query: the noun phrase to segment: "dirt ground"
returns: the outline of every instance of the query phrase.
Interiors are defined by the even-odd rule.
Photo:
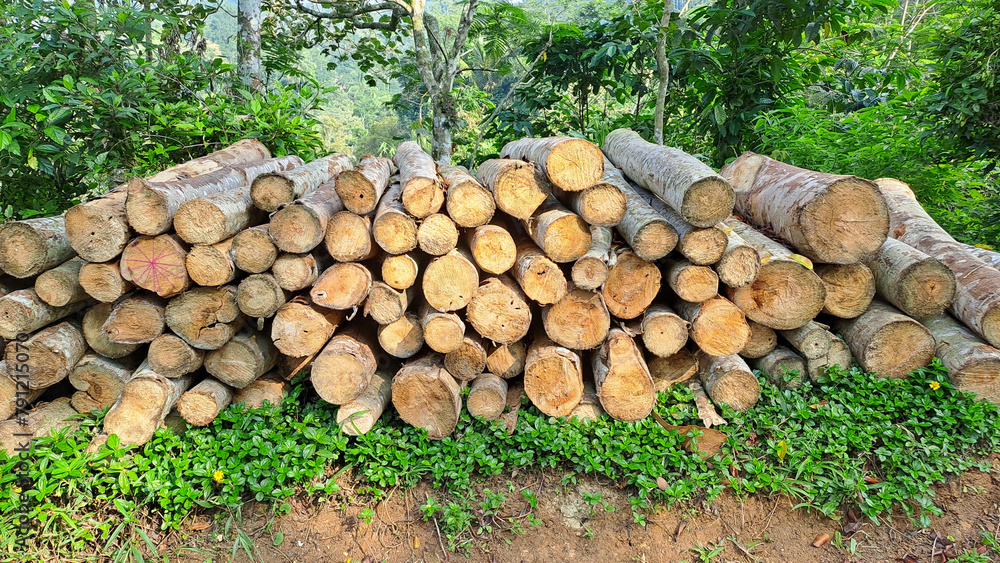
[[[640,562],[718,561],[725,562],[943,562],[967,550],[982,549],[980,530],[1000,532],[1000,475],[971,472],[935,489],[944,516],[933,518],[930,529],[918,529],[903,515],[877,525],[865,519],[853,522],[850,513],[837,521],[801,509],[793,510],[793,500],[784,497],[739,499],[727,492],[711,503],[695,503],[667,510],[656,506],[647,514],[647,526],[634,524],[626,490],[588,478],[561,487],[561,473],[545,473],[504,475],[487,481],[481,485],[506,494],[509,501],[499,514],[504,520],[479,522],[493,527],[493,531],[463,538],[458,552],[446,551],[447,541],[438,531],[433,520],[425,522],[419,509],[430,494],[443,502],[442,494],[423,483],[410,490],[393,490],[381,502],[364,504],[357,500],[345,477],[343,499],[317,503],[305,498],[292,500],[290,514],[272,519],[267,505],[248,505],[242,515],[242,527],[256,545],[255,561],[273,562],[342,563],[474,561],[489,562],[635,561]],[[225,519],[195,516],[185,528],[159,540],[163,553],[172,553],[187,562],[251,560],[242,550],[233,559],[234,532],[224,533]],[[529,507],[520,493],[521,488],[533,490],[539,499],[536,514],[543,524],[532,528],[525,515]],[[582,493],[598,494],[616,510],[602,510],[592,516]],[[820,533],[834,537],[837,531],[843,532],[840,548],[832,541],[818,548],[811,545]],[[700,559],[699,549],[706,553],[714,547],[725,548],[713,559]],[[511,532],[506,517],[521,522],[524,534]],[[374,517],[366,524],[361,516],[365,508],[373,509]],[[273,545],[278,533],[285,535],[278,548]],[[993,467],[1000,468],[1000,458],[996,458]],[[852,554],[851,539],[856,541]]]

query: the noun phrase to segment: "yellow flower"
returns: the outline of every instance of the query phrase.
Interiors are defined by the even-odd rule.
[[[933,381],[929,383],[929,387],[933,390],[937,390],[941,387],[940,383],[936,381]]]
[[[224,480],[224,475],[223,471],[219,470],[218,470],[213,473],[213,479],[216,483],[220,483]]]
[[[23,491],[22,490],[21,488],[17,486],[13,486],[12,489],[13,492],[19,494]]]

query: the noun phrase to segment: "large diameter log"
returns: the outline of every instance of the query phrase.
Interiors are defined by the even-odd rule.
[[[240,311],[249,317],[262,319],[269,318],[275,314],[279,308],[287,302],[290,293],[281,287],[274,275],[269,273],[255,274],[246,277],[238,285],[236,298]]]
[[[466,250],[460,248],[454,250],[443,256],[435,258],[427,267],[422,278],[422,287],[424,299],[434,308],[443,312],[449,312],[459,310],[469,304],[479,285],[479,276],[478,271],[471,257]]]
[[[501,274],[513,267],[517,256],[517,248],[513,238],[508,230],[495,223],[477,227],[468,233],[467,242],[475,262],[484,272],[495,275]]]
[[[518,219],[528,219],[552,191],[542,173],[534,164],[512,159],[492,159],[484,162],[478,168],[476,178],[481,184],[489,188],[493,195],[498,209]]]
[[[675,248],[678,241],[677,231],[643,198],[636,191],[624,178],[618,168],[610,167],[605,172],[605,180],[617,186],[627,198],[627,210],[616,227],[617,231],[638,256],[646,260],[653,261],[662,258]]]
[[[332,154],[288,170],[260,175],[251,182],[251,197],[255,206],[267,212],[275,212],[283,203],[289,203],[296,199],[312,192],[335,177],[340,173],[353,167],[351,159],[345,155]]]
[[[739,353],[747,346],[751,336],[750,328],[742,312],[734,304],[722,297],[716,297],[700,303],[681,301],[675,302],[675,310],[679,316],[690,323],[690,337],[705,353],[715,356],[727,356]]]
[[[310,292],[310,296],[313,302],[324,307],[343,310],[350,309],[360,306],[368,295],[372,285],[372,274],[364,265],[357,263],[338,263],[333,265],[321,274]]]
[[[149,441],[181,396],[193,382],[190,375],[174,378],[168,378],[153,371],[145,361],[133,374],[131,379],[125,384],[121,395],[105,416],[104,423],[104,432],[108,434],[117,434],[123,444],[136,445],[143,445]]]
[[[957,289],[957,280],[954,272],[943,262],[891,237],[883,245],[866,263],[874,275],[876,289],[879,296],[897,307],[908,315],[918,318],[940,314],[953,303]]]
[[[719,280],[715,271],[706,266],[697,266],[686,260],[666,260],[666,278],[668,286],[682,299],[691,302],[700,302],[708,300],[718,294],[719,286]]]
[[[437,212],[444,205],[445,196],[443,186],[439,179],[434,161],[416,142],[406,141],[398,146],[394,155],[393,160],[399,170],[400,183],[402,187],[401,201],[407,212],[417,218],[423,218]]]
[[[606,338],[610,329],[611,321],[610,315],[601,294],[572,287],[562,299],[550,306],[542,308],[541,317],[544,329],[548,337],[557,344],[575,350],[590,350],[600,345]]]
[[[307,296],[299,296],[281,306],[275,315],[271,327],[271,338],[276,348],[283,354],[294,357],[310,356],[319,352],[342,323],[345,315],[343,311],[326,308],[313,303]]]
[[[42,301],[33,289],[21,289],[7,294],[0,298],[0,338],[12,340],[22,333],[31,333],[45,326],[70,315],[90,305],[91,301],[87,300],[75,302],[62,307],[53,307]]]
[[[209,425],[218,415],[232,401],[233,393],[230,387],[209,376],[180,396],[176,404],[176,409],[186,422],[197,427],[203,427]]]
[[[586,140],[569,137],[547,137],[545,138],[525,138],[507,143],[500,151],[500,158],[520,160],[536,163],[554,185],[568,192],[578,192],[599,183],[604,170],[602,153],[598,147]]]
[[[141,236],[131,241],[123,251],[120,266],[122,277],[140,288],[153,292],[162,297],[171,297],[179,294],[188,289],[192,283],[186,269],[187,246],[174,234],[162,234],[157,236]]]
[[[1000,253],[990,249],[972,245],[963,244],[963,247],[976,257],[995,269],[1000,270]]]
[[[803,379],[807,376],[807,367],[806,360],[787,347],[779,346],[761,358],[751,360],[750,365],[765,374],[770,382],[780,389],[796,389],[800,387]]]
[[[663,357],[669,357],[679,352],[687,342],[690,327],[690,323],[676,314],[670,307],[664,304],[653,304],[645,310],[641,323],[642,338],[645,349],[656,356]]]
[[[777,346],[777,333],[771,328],[751,320],[747,320],[750,328],[750,338],[744,348],[738,353],[745,358],[752,359],[759,358],[767,354]]]
[[[306,253],[317,247],[327,235],[329,222],[336,213],[344,210],[344,205],[336,190],[335,180],[330,180],[312,192],[282,207],[270,217],[269,232],[280,250],[289,253]]]
[[[221,347],[233,337],[243,320],[237,300],[237,288],[231,285],[218,288],[196,288],[170,300],[165,309],[166,322],[170,330],[194,348],[205,350],[215,350]]]
[[[220,381],[237,389],[245,387],[270,370],[276,365],[279,353],[272,343],[270,337],[264,332],[244,329],[220,348],[207,353],[204,362],[205,370]]]
[[[491,344],[488,349],[486,361],[487,371],[503,379],[510,379],[521,375],[524,371],[527,353],[524,340],[508,344]]]
[[[915,369],[929,364],[935,353],[935,340],[929,330],[911,318],[906,316],[890,305],[875,300],[864,314],[854,319],[838,320],[835,327],[842,335],[854,356],[865,370],[884,378],[904,378]]]
[[[126,216],[127,185],[121,185],[102,196],[70,208],[65,215],[65,230],[71,246],[84,259],[93,262],[103,262],[112,260],[121,253],[127,243],[134,235]]]
[[[121,274],[119,261],[104,263],[86,263],[81,267],[79,275],[79,283],[86,293],[98,301],[108,303],[113,302],[133,289],[134,285],[123,278]]]
[[[270,234],[268,225],[261,225],[242,231],[234,236],[232,247],[233,261],[237,268],[248,273],[262,273],[270,269],[278,254],[278,250]]]
[[[427,430],[428,439],[441,439],[454,432],[461,412],[462,404],[459,385],[444,367],[442,355],[428,354],[403,365],[392,379],[391,396],[392,403],[402,420],[410,425]]]
[[[441,213],[434,213],[423,219],[417,231],[417,239],[420,250],[432,256],[441,256],[453,250],[457,245],[459,237],[459,232],[454,221],[446,215]]]
[[[167,333],[161,335],[151,342],[147,352],[147,360],[154,371],[168,377],[177,377],[194,372],[203,366],[205,351],[193,347],[176,335]]]
[[[447,371],[458,381],[471,381],[480,375],[486,369],[486,348],[482,338],[476,332],[470,332],[464,337],[461,346],[445,355],[444,360],[444,365]]]
[[[645,141],[636,133],[628,129],[617,129],[606,136],[603,149],[610,160],[639,185],[653,193],[672,207],[688,222],[699,227],[711,227],[731,214],[735,203],[735,194],[729,183],[712,169],[694,157],[677,149],[656,145]]]
[[[398,291],[381,281],[374,281],[365,302],[363,314],[379,324],[384,325],[397,321],[403,316],[413,299],[414,293],[412,288],[402,291]]]
[[[360,159],[356,170],[345,170],[336,176],[335,183],[337,193],[345,208],[354,214],[365,215],[374,211],[392,176],[396,171],[396,166],[390,159],[367,154]]]
[[[505,275],[493,278],[487,278],[475,291],[466,311],[466,318],[475,330],[488,340],[503,344],[512,343],[521,339],[527,334],[531,324],[532,316],[528,298],[515,282]]]
[[[489,373],[483,373],[473,381],[466,403],[467,409],[472,416],[481,417],[486,420],[498,420],[506,405],[506,399],[508,388],[506,380]]]
[[[578,353],[553,343],[544,334],[538,333],[528,350],[524,370],[524,384],[525,392],[531,401],[540,411],[549,416],[568,416],[580,401],[583,393],[582,362]]]
[[[627,320],[636,318],[643,313],[660,291],[661,274],[656,265],[641,258],[634,253],[626,250],[618,253],[613,257],[607,280],[602,289],[602,295],[611,314],[616,317]]]
[[[889,219],[885,200],[874,183],[854,176],[836,175],[807,170],[747,151],[723,169],[721,174],[731,182],[737,194],[736,207],[745,220],[754,225],[770,227],[779,237],[790,242],[800,253],[819,262],[845,264],[858,262],[876,251],[888,237]]]
[[[212,194],[185,202],[174,215],[173,225],[176,232],[188,244],[214,244],[231,237],[250,226],[254,226],[266,221],[266,214],[254,206],[250,198],[250,187],[245,186]]]
[[[698,355],[700,367],[700,380],[705,390],[714,403],[727,403],[731,409],[741,412],[745,412],[754,406],[760,398],[760,384],[745,361],[740,357],[735,355],[718,357],[712,356],[700,351]]]
[[[761,265],[761,258],[757,250],[746,242],[733,228],[720,223],[719,226],[727,235],[727,244],[721,257],[713,267],[719,276],[720,281],[727,286],[735,288],[743,287],[753,282],[758,276]]]
[[[321,271],[325,270],[325,262],[329,262],[324,254],[317,252],[300,254],[282,253],[276,260],[272,267],[272,274],[280,288],[290,292],[296,292],[312,286],[318,278]]]
[[[424,344],[423,332],[420,320],[414,313],[407,313],[392,322],[378,327],[378,340],[381,348],[393,357],[405,359],[416,355],[422,348]]]
[[[418,227],[416,221],[406,210],[401,202],[402,188],[401,184],[393,184],[383,196],[375,213],[371,228],[372,236],[378,245],[387,253],[393,255],[403,254],[415,249],[418,243],[417,236]]]
[[[100,303],[87,310],[82,323],[84,336],[89,347],[103,356],[114,359],[122,358],[137,350],[140,344],[122,344],[113,342],[109,339],[109,335],[103,330],[103,326],[112,312],[114,307],[112,303]]]
[[[831,341],[828,353],[824,356],[814,359],[809,359],[806,361],[807,371],[810,377],[813,381],[817,381],[828,372],[829,368],[836,366],[844,370],[850,369],[853,361],[853,358],[849,347],[843,339],[835,336]]]
[[[528,234],[553,261],[562,263],[567,262],[572,262],[583,256],[589,250],[592,240],[588,225],[578,216],[567,209],[553,197],[549,198],[539,206],[531,217],[523,222]]]
[[[370,383],[362,394],[350,401],[341,405],[338,410],[336,420],[344,434],[354,436],[363,435],[370,431],[383,413],[391,400],[393,373],[381,371],[374,374]]]
[[[827,329],[825,325],[812,321],[797,329],[778,332],[795,349],[799,351],[805,359],[817,359],[828,354],[833,336]]]
[[[324,401],[339,405],[354,399],[362,393],[368,385],[378,366],[379,346],[373,325],[367,322],[363,323],[355,322],[333,336],[313,362],[311,370],[311,382],[317,393]]]
[[[398,290],[403,290],[414,286],[420,270],[422,257],[417,253],[409,253],[392,256],[385,256],[382,262],[381,273],[382,280],[390,286]]]
[[[593,355],[592,362],[596,390],[602,406],[606,413],[617,420],[632,422],[640,420],[648,416],[656,402],[656,392],[650,372],[641,352],[631,336],[621,328],[614,328],[609,333],[607,339]]]
[[[244,404],[245,408],[255,409],[260,408],[267,404],[274,406],[280,405],[284,397],[291,389],[290,384],[279,375],[276,370],[272,370],[242,389],[234,390],[232,404]]]
[[[76,412],[71,405],[70,399],[63,397],[48,403],[36,406],[23,416],[0,422],[0,446],[9,456],[14,457],[29,447],[32,439],[38,437],[45,437],[55,430],[69,426],[74,428],[79,426],[79,421],[75,418]]]
[[[10,341],[5,348],[5,357],[8,358],[6,376],[16,379],[23,370],[20,366],[27,365],[27,384],[30,389],[45,389],[65,379],[84,355],[87,350],[86,342],[80,326],[66,321],[44,329],[30,336],[25,342]],[[25,361],[19,360],[26,355]]]
[[[867,266],[861,263],[852,264],[816,264],[815,271],[823,281],[826,291],[826,297],[823,312],[841,318],[854,318],[863,313],[868,307],[876,293],[875,280],[873,273]]]
[[[688,380],[699,373],[699,364],[698,357],[686,349],[682,349],[670,356],[649,358],[647,364],[657,392],[666,392],[672,385]]]
[[[424,342],[434,351],[444,354],[455,350],[461,346],[466,332],[466,326],[459,315],[452,313],[443,313],[436,310],[424,301],[421,305],[419,315]]]
[[[526,237],[515,238],[517,252],[512,270],[513,276],[524,292],[529,298],[541,305],[548,305],[556,302],[564,296],[568,288],[567,281],[563,272],[539,247]]]
[[[42,273],[36,278],[34,288],[38,296],[49,305],[59,307],[67,305],[71,303],[88,299],[89,295],[79,283],[81,267],[86,263],[78,257],[69,260],[58,266]]]
[[[114,305],[112,311],[101,330],[107,334],[110,341],[121,344],[141,344],[150,342],[161,334],[166,329],[165,308],[166,304],[164,300],[156,296],[140,292],[133,292],[117,301]]]
[[[365,260],[372,256],[378,249],[372,237],[372,223],[370,217],[358,215],[348,211],[342,211],[335,214],[328,222],[325,240],[325,247],[332,258],[340,262],[349,262]]]
[[[445,164],[438,164],[438,170],[447,186],[446,199],[446,207],[447,213],[458,226],[465,228],[474,228],[488,223],[493,216],[496,206],[492,193],[480,183],[464,167]]]
[[[996,404],[1000,402],[1000,350],[988,345],[970,330],[946,314],[941,314],[922,319],[921,323],[933,334],[936,342],[936,354],[947,369],[949,379],[959,390],[976,394],[980,398]]]
[[[607,278],[609,270],[608,264],[613,236],[612,230],[606,227],[590,226],[592,243],[587,252],[574,263],[571,269],[571,278],[575,286],[581,289],[596,291],[603,285]]]
[[[192,247],[185,260],[185,267],[193,282],[198,285],[212,287],[224,285],[234,280],[237,268],[233,258],[232,246],[235,236],[217,243],[209,245],[197,245]]]
[[[678,238],[676,248],[687,260],[696,265],[710,265],[720,261],[728,243],[728,238],[724,230],[715,225],[705,228],[696,227],[685,220],[672,208],[649,191],[636,187],[635,192],[643,199],[662,217],[668,222],[677,234]]]
[[[73,257],[76,253],[71,246],[65,230],[65,220],[64,215],[3,223],[0,227],[0,270],[12,276],[19,278],[31,277],[60,264]]]

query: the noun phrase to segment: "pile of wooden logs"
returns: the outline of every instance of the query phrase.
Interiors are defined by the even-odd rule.
[[[5,223],[0,234],[0,337],[7,340],[0,378],[0,437],[6,450],[65,422],[68,414],[109,408],[103,429],[132,444],[143,444],[175,413],[194,426],[208,425],[229,403],[279,402],[291,377],[306,369],[318,397],[340,407],[338,419],[347,434],[365,434],[391,405],[402,419],[438,439],[453,432],[462,409],[488,419],[499,418],[511,398],[524,394],[544,414],[639,421],[651,413],[659,392],[681,381],[692,389],[706,427],[721,421],[709,399],[743,412],[756,404],[761,390],[754,369],[784,389],[853,361],[883,377],[902,377],[939,355],[957,387],[1000,402],[1000,275],[996,253],[958,243],[933,222],[902,182],[815,173],[747,152],[719,173],[683,151],[650,144],[628,129],[609,133],[602,149],[585,140],[566,137],[520,139],[475,171],[436,162],[414,142],[402,142],[393,158],[328,156],[307,163],[295,156],[273,157],[265,146],[250,139],[146,178],[137,178],[60,216]]]

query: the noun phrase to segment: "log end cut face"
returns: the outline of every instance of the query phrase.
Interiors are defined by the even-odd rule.
[[[827,291],[824,312],[840,318],[856,318],[867,310],[876,293],[874,276],[871,270],[862,263],[843,265],[826,269],[821,276]]]
[[[609,415],[618,420],[631,422],[641,420],[649,415],[656,403],[656,391],[646,364],[634,360],[642,357],[636,355],[636,348],[630,339],[612,339],[608,346],[608,361],[611,367],[598,392],[598,396],[602,407]]]
[[[560,263],[572,262],[583,256],[590,248],[592,241],[589,226],[578,215],[571,214],[559,218],[552,222],[545,230],[543,244],[546,254],[554,261]]]
[[[678,236],[675,230],[665,221],[654,220],[640,228],[634,237],[632,243],[632,247],[635,253],[644,260],[653,261],[664,257],[677,246]]]
[[[459,318],[448,316],[437,316],[427,320],[423,327],[423,337],[428,346],[434,351],[445,354],[453,351],[461,347],[465,333],[465,327]]]
[[[822,281],[813,271],[794,261],[778,260],[764,264],[756,280],[747,286],[732,290],[731,294],[733,301],[751,320],[777,330],[790,330],[801,327],[813,319],[822,309],[825,303],[826,291]]]
[[[896,300],[901,310],[914,317],[919,318],[939,314],[951,305],[955,298],[957,287],[956,279],[953,271],[941,262],[935,259],[929,259],[914,263],[900,274],[898,282],[894,287]]]
[[[988,343],[995,347],[1000,347],[1000,306],[993,305],[983,316],[982,325],[982,335]]]
[[[546,199],[548,194],[548,187],[543,185],[533,165],[526,163],[508,166],[499,173],[493,188],[497,207],[502,211],[518,219],[527,220],[535,211]]]
[[[630,252],[619,257],[618,263],[612,267],[602,290],[602,295],[611,314],[616,317],[627,320],[636,318],[643,313],[660,291],[662,276],[655,264],[645,261]]]
[[[583,290],[575,289],[545,311],[543,319],[545,330],[550,339],[560,345],[575,350],[590,350],[600,345],[607,337],[611,321],[609,313],[600,294]]]
[[[799,216],[800,227],[808,247],[806,254],[821,262],[840,264],[856,263],[876,252],[886,240],[889,230],[889,218],[887,204],[879,189],[871,182],[854,177],[847,177],[832,184],[826,192],[810,201],[804,208]]]
[[[681,242],[681,253],[694,265],[709,265],[714,264],[722,258],[728,244],[728,238],[725,232],[716,228],[690,230],[683,238]]]
[[[997,377],[1000,372],[1000,355],[994,347],[979,345],[964,351],[963,358],[956,359],[955,366],[949,372],[949,378],[957,388],[964,392],[975,393],[979,399],[986,400],[994,404],[1000,404],[1000,378]]]
[[[580,191],[598,183],[603,175],[603,168],[604,156],[600,149],[591,142],[581,139],[567,139],[558,143],[549,151],[545,164],[545,170],[552,183],[566,191]]]
[[[692,184],[685,194],[679,211],[682,217],[694,226],[706,228],[710,227],[730,216],[735,205],[735,194],[731,185],[720,176],[708,176]]]
[[[565,349],[564,353],[556,353],[540,358],[526,366],[524,373],[524,389],[531,402],[544,414],[555,417],[568,416],[581,400],[583,387],[580,360],[571,352]]]
[[[441,184],[435,179],[423,177],[414,177],[407,182],[403,189],[401,199],[404,208],[415,217],[424,218],[436,213],[444,203],[445,196]]]
[[[284,295],[273,276],[265,274],[250,275],[240,282],[237,295],[237,302],[240,310],[248,316],[256,318],[266,318],[274,314],[284,302]]]
[[[425,371],[406,371],[405,366],[393,379],[391,396],[393,405],[404,422],[426,430],[430,439],[441,439],[451,434],[455,430],[461,410],[461,398],[458,386],[450,375],[439,367]]]
[[[575,285],[579,288],[592,291],[597,290],[603,285],[607,278],[609,270],[605,261],[594,257],[585,256],[575,262],[571,271],[571,277]]]
[[[471,249],[475,260],[481,269],[490,274],[498,275],[508,271],[514,265],[516,258],[516,245],[511,235],[504,229],[482,229],[476,234],[475,243]]]
[[[315,303],[324,307],[342,310],[349,309],[359,305],[367,296],[370,290],[372,282],[371,274],[364,266],[354,263],[340,263],[333,266],[324,272],[320,281],[312,288],[310,296]]]
[[[207,201],[197,199],[185,203],[177,210],[174,222],[174,227],[178,235],[186,242],[190,244],[215,244],[226,237],[226,217],[222,210],[216,205]]]
[[[191,372],[201,366],[203,359],[203,352],[196,350],[179,337],[171,334],[166,334],[158,337],[150,343],[148,355],[149,366],[156,372],[167,377],[178,377]]]
[[[859,359],[865,370],[884,378],[905,378],[915,369],[928,365],[935,355],[935,339],[927,329],[915,321],[908,319],[887,323],[873,334]]]
[[[591,225],[611,227],[618,224],[626,212],[627,199],[624,193],[617,187],[612,184],[602,182],[587,189],[580,195],[579,210],[582,217]]]
[[[139,287],[153,292],[162,297],[169,297],[179,294],[189,286],[191,281],[186,270],[186,261],[187,253],[172,236],[158,236],[156,237],[139,237],[128,244],[123,252],[120,264],[123,277]]]
[[[274,238],[275,244],[282,250],[289,253],[302,253],[309,252],[323,241],[325,234],[321,222],[315,211],[304,205],[289,205],[276,213],[271,217],[269,230]]]
[[[119,255],[129,239],[130,232],[127,223],[117,214],[112,206],[92,205],[79,205],[66,212],[65,227],[73,249],[88,262],[104,262],[112,260]]]
[[[154,235],[166,232],[170,228],[173,219],[165,198],[159,193],[151,189],[130,189],[126,205],[126,214],[129,225],[139,233],[149,235]]]
[[[718,379],[711,393],[713,401],[724,402],[738,412],[745,412],[757,404],[760,396],[760,383],[752,372],[741,369],[733,369],[717,375]]]
[[[724,255],[716,268],[720,279],[727,286],[736,288],[743,287],[753,282],[759,274],[761,266],[759,254],[750,246],[741,246]]]
[[[176,406],[177,410],[181,413],[185,421],[196,427],[203,427],[209,425],[215,419],[219,412],[218,403],[215,397],[208,394],[187,392],[179,398]]]
[[[437,258],[428,266],[423,277],[422,286],[425,299],[433,307],[439,311],[446,312],[455,311],[464,307],[470,302],[478,287],[479,281],[477,269],[470,261],[460,254],[455,253]]]
[[[475,330],[485,338],[497,343],[508,344],[515,342],[526,336],[530,327],[532,318],[530,306],[518,293],[499,282],[490,280],[483,285],[469,304],[466,317]]]
[[[232,280],[234,275],[233,266],[227,254],[212,246],[194,246],[186,258],[186,269],[193,282],[200,286],[213,287],[223,285]]]
[[[360,170],[347,170],[340,173],[336,178],[335,189],[347,210],[360,215],[365,215],[375,210],[378,202],[375,186]]]
[[[258,208],[268,212],[277,211],[281,204],[292,202],[295,198],[295,190],[291,181],[276,173],[259,175],[252,183],[251,192],[251,198],[254,205]]]
[[[385,213],[375,219],[372,228],[372,235],[381,248],[386,252],[393,255],[403,254],[416,248],[418,242],[417,235],[418,228],[416,222],[409,215],[401,213]]]
[[[751,330],[742,311],[727,300],[722,298],[716,298],[701,304],[701,312],[691,325],[691,337],[706,354],[719,357],[737,354],[749,344],[751,339]]]
[[[239,233],[234,239],[233,249],[234,262],[239,269],[251,274],[263,273],[269,269],[277,257],[278,251],[267,229],[258,229],[254,228]]]
[[[464,182],[457,185],[450,186],[446,206],[448,214],[460,228],[473,228],[486,224],[492,219],[496,206],[493,196],[490,192],[477,183],[471,182]]]
[[[546,258],[532,260],[521,279],[522,288],[527,296],[541,305],[548,305],[556,302],[567,293],[567,281],[561,269],[553,262]]]
[[[25,278],[39,274],[45,266],[48,252],[46,241],[37,231],[30,226],[15,222],[4,225],[0,231],[4,235],[0,239],[0,263],[6,273],[18,278]]]

